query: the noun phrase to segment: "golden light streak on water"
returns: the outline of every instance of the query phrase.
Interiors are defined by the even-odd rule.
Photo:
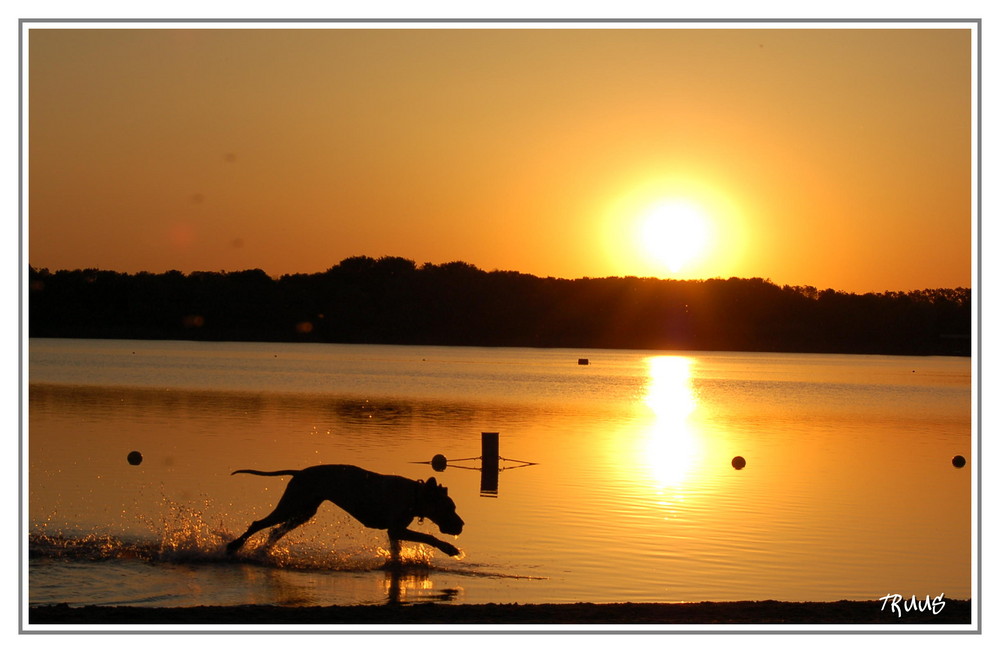
[[[691,419],[699,406],[692,385],[692,359],[684,356],[656,356],[647,359],[649,374],[644,403],[651,410],[652,422],[646,431],[647,436],[642,453],[646,465],[653,480],[659,489],[667,487],[676,488],[682,485],[691,472],[695,463],[700,457],[703,447]]]

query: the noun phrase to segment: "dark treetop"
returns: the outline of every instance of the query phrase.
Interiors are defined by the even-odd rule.
[[[286,275],[274,280],[262,271],[127,274],[93,269],[55,272],[31,268],[29,284],[29,336],[36,337],[316,342],[391,344],[899,354],[968,356],[971,352],[971,291],[967,288],[856,294],[798,286],[781,286],[757,277],[687,281],[629,277],[568,280],[503,271],[486,272],[464,262],[417,266],[413,261],[396,257],[351,257],[322,273]]]

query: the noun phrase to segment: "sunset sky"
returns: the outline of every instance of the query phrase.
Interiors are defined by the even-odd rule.
[[[451,29],[407,28],[216,29],[51,29],[42,24],[30,30],[27,42],[27,263],[52,270],[94,267],[128,272],[262,269],[271,275],[321,272],[350,256],[402,256],[421,264],[462,260],[481,267],[568,278],[636,275],[679,278],[764,277],[779,283],[860,292],[972,285],[973,39],[968,26],[887,28],[681,29],[649,23],[637,29],[468,26]]]

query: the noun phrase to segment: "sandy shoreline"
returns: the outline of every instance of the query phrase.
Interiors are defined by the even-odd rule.
[[[971,601],[948,600],[945,608],[936,615],[930,612],[904,612],[900,617],[877,601],[800,602],[756,601],[684,603],[680,604],[638,603],[600,604],[587,603],[565,604],[489,604],[463,605],[432,603],[401,605],[330,606],[320,607],[234,606],[209,606],[170,608],[85,606],[75,608],[64,605],[32,607],[28,610],[30,625],[124,625],[148,624],[155,625],[262,625],[327,624],[336,625],[475,624],[492,625],[541,624],[634,625],[664,624],[712,625],[727,624],[825,625],[880,624],[888,626],[923,625],[949,627],[971,623]]]

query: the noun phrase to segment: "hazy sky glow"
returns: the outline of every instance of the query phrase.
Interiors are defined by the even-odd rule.
[[[966,26],[931,30],[916,24],[903,29],[669,29],[518,29],[338,29],[30,29],[28,41],[28,263],[53,270],[93,267],[129,272],[262,269],[273,276],[323,271],[349,255],[402,256],[422,264],[464,260],[486,270],[514,270],[544,276],[763,277],[788,284],[861,292],[972,285],[972,34]],[[683,205],[692,228],[650,227],[643,219],[664,205]],[[648,247],[650,238],[676,241]]]

